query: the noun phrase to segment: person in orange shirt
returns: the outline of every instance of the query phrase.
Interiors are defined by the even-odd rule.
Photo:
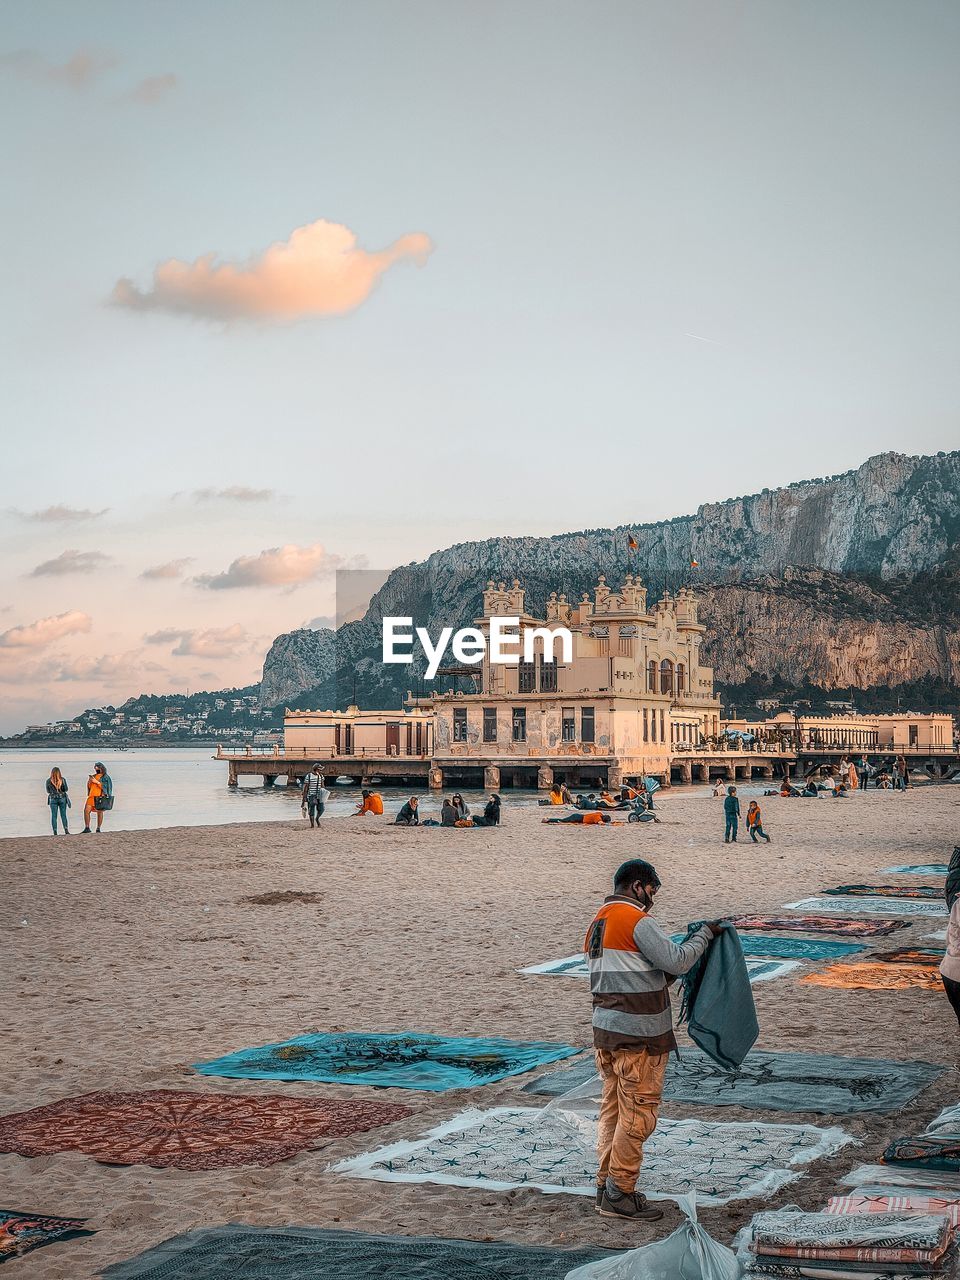
[[[362,795],[361,802],[356,812],[356,816],[361,816],[370,813],[378,816],[382,816],[384,811],[382,797],[379,793],[366,790],[362,790]]]

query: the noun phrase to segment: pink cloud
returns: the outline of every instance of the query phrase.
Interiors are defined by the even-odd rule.
[[[156,645],[174,644],[171,653],[175,656],[218,658],[233,658],[249,640],[248,632],[239,623],[228,627],[199,630],[167,628],[144,636],[145,643]]]
[[[110,561],[109,557],[98,551],[80,551],[68,548],[55,558],[38,564],[31,572],[31,576],[61,576],[79,573],[91,573]]]
[[[183,574],[186,568],[192,561],[192,557],[179,558],[159,565],[149,567],[140,574],[141,578],[149,581],[160,580],[172,580],[179,579]]]
[[[145,105],[153,105],[159,101],[175,88],[178,82],[177,76],[172,73],[165,73],[144,78],[126,95],[129,100]]]
[[[192,580],[198,585],[212,590],[257,587],[295,586],[310,581],[344,566],[343,558],[327,552],[320,543],[305,547],[290,545],[264,550],[256,556],[240,557],[234,560],[226,570],[218,574],[200,575]]]
[[[43,523],[73,523],[96,519],[102,516],[107,512],[107,508],[96,510],[74,508],[60,504],[35,511],[19,513],[23,519]]]
[[[243,263],[217,262],[213,252],[188,263],[172,258],[156,267],[151,288],[142,292],[128,278],[119,279],[110,298],[113,304],[137,310],[163,310],[215,319],[252,318],[287,320],[345,314],[363,304],[383,274],[394,264],[411,259],[422,267],[434,246],[424,233],[406,234],[384,250],[370,252],[358,247],[356,235],[346,227],[322,219],[295,230],[287,241],[274,243],[267,250]]]
[[[157,663],[145,660],[138,651],[132,650],[119,654],[107,654],[96,657],[78,658],[61,662],[49,673],[57,682],[78,681],[134,681],[146,674],[166,674],[166,668]]]
[[[48,61],[37,50],[23,49],[0,55],[0,69],[7,69],[25,77],[40,81],[63,84],[75,90],[84,90],[117,65],[116,57],[107,53],[81,49],[63,64],[55,64]]]
[[[29,624],[17,626],[0,633],[0,648],[27,650],[35,650],[43,648],[68,635],[90,632],[92,625],[92,619],[88,614],[75,610],[58,615],[46,617]]]

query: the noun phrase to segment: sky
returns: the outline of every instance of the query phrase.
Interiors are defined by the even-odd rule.
[[[960,110],[960,6],[928,0],[744,0],[424,2],[34,0],[0,7],[0,244],[0,411],[7,443],[0,485],[0,732],[136,695],[251,683],[275,634],[330,618],[336,568],[391,568],[457,542],[505,534],[540,534],[669,518],[715,500],[854,467],[878,451],[925,453],[957,446],[960,171],[954,134]]]

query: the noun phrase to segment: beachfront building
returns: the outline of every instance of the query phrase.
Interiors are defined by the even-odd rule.
[[[523,586],[488,583],[477,628],[489,637],[491,617],[518,617],[521,629],[566,627],[572,635],[572,653],[566,662],[557,644],[554,662],[547,659],[542,636],[536,639],[532,660],[510,665],[491,663],[488,649],[477,671],[477,691],[435,694],[431,700],[436,719],[435,759],[441,768],[483,761],[486,786],[498,786],[504,766],[514,778],[547,786],[554,779],[575,781],[593,771],[612,785],[650,773],[669,780],[672,758],[718,738],[720,731],[720,702],[713,690],[713,671],[699,660],[703,633],[693,592],[683,589],[648,605],[646,589],[638,576],[628,575],[620,591],[612,589],[601,574],[592,596],[585,593],[578,602],[552,592],[542,618],[528,612]]]
[[[427,758],[432,754],[434,742],[434,720],[432,711],[415,706],[389,711],[363,710],[353,704],[344,711],[310,710],[285,710],[283,737],[284,756],[320,761],[343,757],[404,757]]]
[[[804,750],[841,750],[868,754],[905,752],[952,753],[954,748],[954,723],[951,715],[939,713],[926,714],[913,712],[867,715],[853,713],[824,716],[790,712],[782,712],[755,727],[761,737],[779,734]]]

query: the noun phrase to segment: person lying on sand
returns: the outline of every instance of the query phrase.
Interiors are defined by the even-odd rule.
[[[609,814],[595,811],[573,813],[563,817],[545,818],[541,822],[549,824],[570,824],[589,825],[610,823],[612,820]]]

